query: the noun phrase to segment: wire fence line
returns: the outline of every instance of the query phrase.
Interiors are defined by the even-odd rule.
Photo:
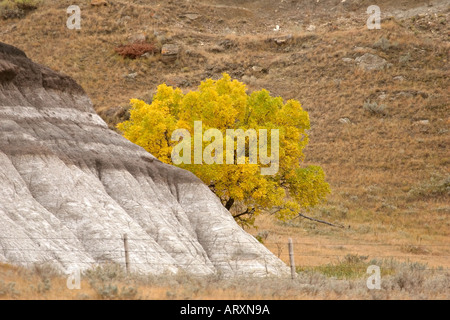
[[[81,241],[79,240],[88,241],[94,240],[109,241],[123,241],[123,237],[81,237],[79,238],[73,237],[9,237],[0,236],[0,239],[13,240],[66,240]],[[377,242],[363,243],[339,242],[334,243],[306,242],[293,240],[294,244],[317,246],[337,246],[341,245],[364,246],[407,246],[412,244],[400,243],[375,243]],[[165,242],[180,242],[191,243],[195,242],[204,243],[213,243],[218,241],[216,240],[203,240],[197,239],[193,240],[173,239],[165,239],[143,238],[132,238],[128,237],[128,240],[135,241],[154,241],[158,243]],[[450,248],[450,244],[423,244],[419,243],[414,245],[420,247],[446,247]],[[273,244],[278,245],[286,245],[288,242],[274,241],[263,241],[262,243],[265,245]],[[250,243],[254,245],[255,241],[231,241],[231,243],[240,244]]]
[[[122,253],[126,252],[122,249],[88,250],[77,250],[69,249],[71,250],[57,249],[27,249],[7,248],[3,248],[4,252],[65,252],[94,253],[98,252],[105,253]],[[165,254],[169,254],[173,255],[190,253],[186,251],[176,251],[160,250],[162,251],[148,249],[150,250],[130,250],[131,253]],[[299,250],[295,251],[296,256],[305,257],[344,257],[347,255],[337,254],[305,253]],[[400,258],[423,257],[428,257],[432,254],[405,254],[403,255],[377,255],[376,258]],[[284,256],[288,257],[290,253],[286,252],[282,252],[278,254],[272,253],[260,253],[257,255],[261,257],[266,256]],[[438,257],[449,258],[450,255],[438,255]]]

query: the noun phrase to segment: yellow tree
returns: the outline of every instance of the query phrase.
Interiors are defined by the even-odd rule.
[[[303,150],[308,143],[309,115],[296,100],[283,101],[281,97],[272,97],[266,89],[247,94],[245,84],[233,79],[225,73],[222,78],[216,81],[208,79],[201,83],[198,90],[183,94],[180,89],[175,89],[164,84],[159,86],[151,104],[135,99],[131,100],[130,119],[117,125],[126,138],[144,148],[165,163],[173,164],[193,172],[218,196],[237,221],[244,225],[252,225],[256,216],[263,211],[272,213],[280,220],[292,219],[303,210],[311,208],[323,200],[330,191],[325,175],[321,167],[312,165],[302,166],[304,158]],[[259,139],[258,162],[251,149]],[[276,168],[269,174],[260,174],[264,168],[268,170],[271,165]],[[173,161],[175,154],[186,161]],[[278,133],[278,142],[270,133]],[[234,136],[228,134],[233,131],[240,133]],[[240,137],[242,144],[238,146]],[[181,131],[184,135],[176,134]],[[272,157],[276,153],[276,159]]]

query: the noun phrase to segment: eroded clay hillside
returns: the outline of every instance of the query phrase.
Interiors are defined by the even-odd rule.
[[[129,260],[132,270],[158,274],[183,270],[202,275],[217,273],[228,275],[282,275],[287,267],[252,236],[243,231],[213,193],[191,173],[162,163],[147,152],[111,130],[95,112],[89,99],[81,87],[69,77],[57,73],[28,59],[25,53],[14,47],[0,43],[0,185],[0,262],[30,266],[35,264],[50,263],[66,271],[73,268],[86,269],[98,264],[113,263],[124,265],[123,238],[126,233],[129,244]]]

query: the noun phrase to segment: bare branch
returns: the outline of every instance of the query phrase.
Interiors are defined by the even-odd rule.
[[[246,211],[243,212],[239,214],[235,215],[233,215],[233,219],[234,217],[235,219],[240,217],[244,215],[251,215],[255,212],[255,208],[252,208],[250,211],[249,208],[247,208]]]

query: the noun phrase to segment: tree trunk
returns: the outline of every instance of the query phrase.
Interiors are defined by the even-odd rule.
[[[234,203],[234,199],[232,198],[228,199],[228,200],[225,205],[225,208],[228,210],[230,210]]]

